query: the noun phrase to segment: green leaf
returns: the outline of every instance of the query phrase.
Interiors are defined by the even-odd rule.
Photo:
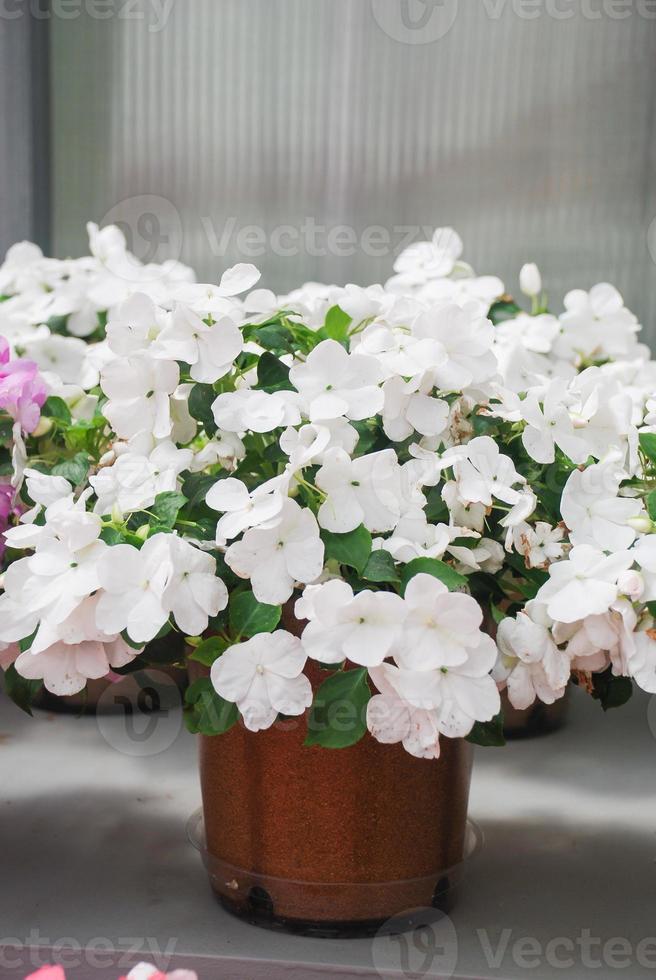
[[[18,674],[13,664],[11,664],[4,673],[4,685],[5,691],[9,698],[23,711],[32,716],[32,706],[35,698],[43,686],[43,680],[29,680]]]
[[[171,528],[173,527],[177,518],[179,510],[188,503],[185,495],[176,491],[165,491],[156,496],[155,501],[150,510],[164,527]]]
[[[210,678],[204,677],[197,680],[190,685],[185,694],[185,705],[184,714],[187,727],[190,732],[209,736],[222,734],[230,729],[237,721],[239,714],[236,704],[225,700],[214,689]]]
[[[285,326],[278,322],[261,326],[253,330],[253,337],[264,349],[290,353],[294,352],[294,345],[293,338],[289,330]]]
[[[188,659],[198,662],[206,666],[211,666],[214,662],[225,650],[229,644],[224,638],[217,636],[212,636],[200,643],[188,657]]]
[[[192,508],[204,503],[209,490],[217,481],[218,477],[200,473],[193,473],[184,477],[182,488],[183,493],[189,502],[189,506]]]
[[[494,602],[490,600],[490,610],[492,618],[495,624],[498,625],[502,622],[503,619],[507,618],[507,614],[497,606]]]
[[[279,623],[281,616],[281,606],[261,603],[256,598],[251,590],[233,593],[230,598],[229,609],[229,620],[231,629],[238,635],[249,637],[265,632],[272,632]]]
[[[473,744],[487,747],[492,746],[502,746],[506,744],[505,738],[503,732],[503,715],[500,711],[490,722],[475,722],[471,732],[466,736],[466,740]]]
[[[639,444],[642,451],[652,463],[656,463],[656,433],[648,432],[641,432],[639,435]]]
[[[631,678],[612,675],[612,668],[608,667],[604,672],[592,674],[593,692],[593,698],[599,700],[604,711],[621,706],[629,700],[633,693],[633,684]]]
[[[42,410],[42,415],[63,422],[69,426],[72,421],[72,416],[69,407],[63,399],[57,396],[49,396],[44,403]]]
[[[288,390],[293,387],[289,379],[290,368],[269,351],[265,351],[261,356],[259,360],[257,369],[258,387],[261,389],[270,393],[281,390]]]
[[[75,487],[83,483],[87,476],[89,469],[89,455],[85,452],[78,452],[70,459],[62,462],[54,466],[52,470],[52,475],[62,476],[70,482]]]
[[[370,532],[362,524],[354,530],[343,534],[338,534],[324,530],[320,533],[325,546],[325,560],[333,559],[342,564],[353,568],[362,576],[372,551],[372,540]]]
[[[411,578],[418,573],[424,573],[429,574],[437,578],[445,584],[449,590],[453,591],[467,585],[468,581],[466,577],[458,572],[446,563],[438,559],[419,557],[407,563],[403,568],[401,574],[401,580],[403,593]]]
[[[329,748],[343,748],[354,744],[362,738],[366,731],[366,706],[371,696],[366,667],[335,672],[321,684],[315,695],[308,719],[308,732],[305,742],[306,746],[318,745]]]
[[[395,583],[400,581],[400,577],[393,558],[391,554],[383,549],[372,551],[362,574],[363,580],[374,582]]]
[[[348,329],[352,321],[352,317],[346,314],[337,304],[328,310],[323,328],[319,332],[322,339],[332,339],[341,343],[347,340],[348,336]]]
[[[523,310],[511,299],[500,299],[493,303],[487,315],[494,325],[496,325],[506,320],[513,319]]]
[[[656,490],[650,492],[646,499],[646,503],[648,514],[652,521],[656,521]]]
[[[106,526],[101,529],[100,538],[108,545],[113,546],[124,542],[124,537],[116,527]]]
[[[217,395],[212,386],[207,384],[196,383],[192,388],[189,395],[188,404],[189,413],[194,418],[201,422],[207,434],[211,436],[217,431],[217,428],[212,411],[212,405],[216,399]]]

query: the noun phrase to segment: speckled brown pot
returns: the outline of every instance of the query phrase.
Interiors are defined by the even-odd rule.
[[[552,732],[560,728],[565,724],[568,710],[568,689],[565,695],[550,705],[537,700],[527,709],[516,709],[511,705],[506,691],[501,692],[502,709],[504,720],[504,735],[509,738],[525,738]]]
[[[337,750],[303,746],[307,722],[302,718],[282,722],[263,732],[251,733],[239,723],[223,736],[200,737],[200,767],[208,868],[212,887],[226,907],[255,923],[321,935],[367,934],[390,917],[420,906],[449,907],[464,848],[471,767],[471,747],[463,740],[442,739],[440,760],[423,760],[412,757],[399,745],[382,745],[368,735],[352,747]]]

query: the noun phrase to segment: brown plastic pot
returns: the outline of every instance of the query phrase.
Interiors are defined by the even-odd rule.
[[[306,718],[293,718],[254,734],[238,724],[222,736],[200,736],[200,771],[204,816],[206,865],[215,894],[228,910],[255,923],[318,936],[368,935],[389,918],[419,907],[450,908],[463,860],[471,769],[471,746],[463,740],[442,739],[439,760],[414,759],[399,745],[381,745],[369,735],[344,750],[304,746]],[[315,687],[321,671],[308,668],[307,673]]]
[[[532,705],[525,709],[514,708],[510,702],[506,691],[501,691],[501,700],[504,723],[504,735],[509,738],[525,738],[550,733],[559,729],[565,724],[567,716],[569,698],[567,689],[564,696],[550,705],[537,700]]]

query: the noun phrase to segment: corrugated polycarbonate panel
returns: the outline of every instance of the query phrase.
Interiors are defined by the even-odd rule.
[[[655,118],[656,4],[650,0],[149,0],[114,2],[114,16],[96,19],[92,0],[87,0],[76,19],[53,18],[54,237],[57,254],[83,252],[85,220],[119,219],[131,229],[136,252],[157,259],[176,253],[210,281],[235,259],[254,261],[263,271],[263,284],[281,292],[308,279],[366,283],[385,279],[403,239],[439,224],[454,224],[465,240],[466,256],[480,272],[498,272],[512,289],[523,260],[539,262],[555,305],[566,289],[606,279],[616,283],[655,339],[656,291],[656,240]]]

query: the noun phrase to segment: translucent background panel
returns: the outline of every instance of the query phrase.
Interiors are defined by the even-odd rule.
[[[114,4],[115,14],[101,21],[87,12],[71,20],[53,19],[54,246],[58,254],[83,252],[85,219],[119,218],[132,229],[135,250],[158,259],[175,251],[209,281],[234,259],[255,261],[263,271],[263,284],[281,291],[308,279],[366,283],[386,278],[402,239],[423,226],[452,223],[465,238],[466,256],[480,272],[497,271],[513,289],[521,262],[530,258],[541,264],[555,306],[566,289],[607,279],[616,283],[655,339],[656,295],[656,228],[655,132],[656,4],[650,0],[258,0],[144,0],[138,6]]]

